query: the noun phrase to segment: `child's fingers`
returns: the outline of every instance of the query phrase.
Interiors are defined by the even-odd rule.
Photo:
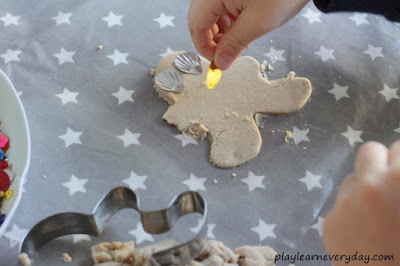
[[[382,144],[377,142],[367,142],[360,147],[357,154],[355,161],[355,173],[358,178],[364,178],[377,176],[388,168],[388,151],[386,147]]]

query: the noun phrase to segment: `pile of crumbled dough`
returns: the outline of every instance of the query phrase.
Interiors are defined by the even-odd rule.
[[[262,266],[273,266],[276,253],[273,249],[267,246],[242,246],[233,251],[227,247],[221,242],[214,240],[208,240],[203,250],[196,259],[183,266]],[[139,251],[134,248],[134,244],[132,241],[125,243],[120,242],[106,243],[101,243],[92,247],[92,257],[95,263],[95,266],[146,266],[150,265],[149,257],[149,253]]]

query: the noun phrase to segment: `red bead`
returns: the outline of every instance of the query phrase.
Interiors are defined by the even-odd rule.
[[[10,185],[10,179],[8,175],[5,171],[1,170],[0,171],[0,191],[6,192]]]
[[[8,162],[4,160],[5,161],[0,161],[0,169],[6,169],[8,166]]]
[[[0,149],[2,149],[5,153],[8,150],[9,146],[9,138],[6,136],[1,132],[0,133]]]

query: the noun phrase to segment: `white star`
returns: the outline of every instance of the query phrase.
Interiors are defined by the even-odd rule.
[[[88,180],[86,179],[79,179],[73,175],[72,174],[69,182],[66,182],[61,184],[69,189],[69,194],[70,196],[76,193],[77,192],[81,192],[86,193],[86,190],[84,186],[85,184]]]
[[[122,53],[115,49],[114,52],[114,54],[106,56],[109,58],[113,61],[113,65],[115,66],[119,64],[128,64],[127,57],[128,55],[129,57],[129,53]]]
[[[19,97],[21,97],[21,96],[23,93],[23,91],[17,91]]]
[[[306,13],[302,14],[303,17],[307,18],[310,24],[315,23],[313,22],[318,22],[322,23],[320,19],[321,12],[316,12],[312,10],[309,8],[308,7]]]
[[[398,88],[389,88],[388,85],[384,84],[384,89],[377,91],[384,96],[387,102],[388,102],[392,99],[398,99],[400,98],[397,94]]]
[[[276,50],[272,47],[270,47],[270,51],[269,52],[264,54],[266,56],[270,58],[272,63],[273,63],[280,60],[283,61],[285,61],[285,57],[284,59],[283,54],[285,51],[286,50]]]
[[[70,24],[71,24],[70,19],[70,15],[71,17],[72,13],[68,13],[58,12],[57,16],[56,16],[51,19],[55,20],[57,25],[59,25],[63,23]]]
[[[307,171],[306,172],[306,176],[302,178],[301,178],[298,180],[306,184],[307,188],[308,191],[312,190],[314,187],[317,188],[322,188],[322,186],[320,182],[322,176],[320,175],[313,175],[311,172]]]
[[[14,50],[8,49],[6,53],[1,55],[0,56],[4,58],[4,63],[6,63],[12,61],[20,61],[18,57],[18,55],[22,52],[19,50]]]
[[[334,53],[334,49],[328,49],[322,46],[320,46],[320,50],[317,52],[314,53],[318,55],[319,55],[324,62],[328,60],[329,59],[336,59],[333,54]]]
[[[4,26],[13,25],[11,24],[18,25],[19,25],[18,20],[21,18],[18,16],[13,16],[9,13],[6,13],[6,15],[2,17],[0,17],[0,21],[1,19],[4,23]]]
[[[351,97],[347,94],[348,86],[339,86],[338,84],[334,83],[334,88],[328,91],[330,93],[334,95],[336,100],[337,101],[343,97],[344,98],[349,98]]]
[[[260,242],[267,238],[267,237],[276,238],[276,236],[274,232],[273,233],[275,226],[276,228],[276,224],[266,224],[263,220],[259,219],[259,225],[250,229],[255,232],[259,235],[259,240]]]
[[[166,52],[159,55],[162,57],[164,57],[174,52],[173,50],[172,50],[168,47],[167,46]]]
[[[9,239],[9,241],[10,247],[14,247],[16,245],[24,238],[28,231],[29,230],[20,228],[15,224],[13,224],[12,227],[11,231],[6,232],[6,233],[3,235]]]
[[[79,95],[79,93],[77,92],[72,92],[65,88],[62,94],[56,94],[57,98],[58,96],[62,101],[62,105],[63,105],[70,102],[74,103],[78,103],[76,99],[77,95]]]
[[[121,21],[121,20],[123,17],[123,15],[117,15],[110,11],[107,17],[103,17],[102,19],[106,21],[108,24],[108,28],[110,28],[115,25],[123,25]]]
[[[159,23],[161,29],[167,26],[171,26],[174,27],[174,25],[172,21],[174,18],[174,16],[167,16],[163,13],[161,13],[159,18],[153,19],[155,21]]]
[[[139,222],[138,221],[136,228],[136,229],[129,231],[129,235],[130,234],[134,236],[135,236],[136,241],[135,243],[139,245],[140,244],[145,241],[154,241],[152,235],[144,231],[142,224]]]
[[[140,188],[142,189],[146,189],[146,184],[145,186],[144,182],[147,178],[147,176],[140,176],[135,173],[136,172],[131,171],[131,173],[130,177],[122,181],[124,183],[128,185],[132,190],[136,190]]]
[[[66,148],[73,144],[82,144],[79,138],[82,134],[83,133],[82,131],[78,132],[73,131],[73,130],[68,127],[66,132],[64,135],[60,135],[59,138],[65,141],[65,146]]]
[[[373,60],[378,57],[384,57],[384,55],[382,53],[382,47],[377,47],[370,45],[368,45],[368,49],[364,51],[364,53],[369,55],[371,58],[371,60]]]
[[[72,235],[73,241],[74,245],[75,244],[81,241],[91,241],[91,239],[89,235],[83,234],[74,234]]]
[[[295,127],[294,127],[290,137],[291,138],[295,141],[294,142],[296,145],[302,141],[310,141],[307,135],[309,131],[310,130],[304,129],[306,130],[301,130]]]
[[[352,145],[357,142],[361,142],[362,143],[363,141],[360,136],[361,136],[362,132],[363,131],[358,131],[354,130],[349,126],[348,125],[347,131],[343,133],[341,133],[343,136],[347,138],[350,144],[351,145]]]
[[[248,176],[247,178],[241,180],[241,182],[246,183],[248,186],[250,191],[254,190],[256,188],[261,188],[265,189],[265,187],[263,183],[262,182],[265,177],[266,176],[257,176],[251,171],[249,171]]]
[[[132,96],[135,91],[133,90],[126,90],[121,85],[118,92],[111,94],[118,99],[118,104],[121,104],[125,102],[126,101],[130,102],[134,102]]]
[[[181,182],[189,187],[189,190],[195,191],[199,190],[203,190],[206,191],[206,186],[205,188],[204,184],[207,179],[208,178],[197,178],[194,174],[190,173],[190,178],[187,180]]]
[[[75,63],[73,59],[73,55],[76,53],[73,51],[69,52],[67,51],[63,48],[61,48],[60,53],[54,54],[53,56],[57,57],[59,61],[59,65],[61,65],[67,62]]]
[[[140,145],[140,142],[138,140],[141,134],[134,134],[127,129],[125,129],[125,131],[124,135],[117,136],[117,138],[121,139],[123,141],[124,145],[124,147],[128,147],[130,145],[134,145],[132,144],[139,145]]]
[[[366,18],[367,18],[367,14],[365,13],[354,13],[353,15],[348,18],[352,20],[356,23],[357,27],[358,26],[364,23],[367,24],[369,24]]]
[[[395,132],[400,133],[400,127],[399,128],[398,128],[394,130]],[[399,127],[400,125],[400,123],[399,121]]]
[[[173,136],[175,137],[175,138],[180,140],[182,143],[182,147],[184,147],[189,144],[193,144],[197,145],[198,144],[196,140],[193,136],[185,134],[186,133],[181,133],[183,134]]]
[[[322,227],[323,229],[324,218],[323,218],[319,216],[318,219],[317,223],[314,224],[310,227],[313,229],[317,230],[319,233],[320,237],[322,237],[323,233]]]
[[[207,224],[207,238],[211,239],[215,239],[215,234],[214,236],[213,230],[214,230],[216,225],[214,224]],[[200,228],[202,220],[200,219],[197,225],[197,226],[191,228],[190,230],[194,233],[198,233],[200,230]]]

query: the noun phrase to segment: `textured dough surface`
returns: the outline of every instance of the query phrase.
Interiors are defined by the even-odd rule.
[[[180,131],[203,137],[207,136],[211,142],[210,161],[219,167],[228,168],[237,166],[253,158],[258,155],[262,142],[261,136],[255,118],[255,114],[288,114],[297,111],[302,108],[309,98],[312,90],[310,81],[305,78],[296,78],[292,72],[287,78],[274,81],[269,81],[263,77],[260,71],[260,65],[254,58],[246,56],[238,58],[230,68],[224,72],[221,80],[214,90],[208,90],[205,84],[207,69],[209,65],[209,61],[201,57],[201,63],[203,70],[202,75],[195,75],[182,73],[183,79],[184,91],[179,93],[162,90],[155,83],[155,89],[170,105],[163,117],[168,123],[176,126]],[[167,55],[159,63],[155,72],[155,76],[166,70],[175,69],[174,61],[179,52]]]
[[[276,253],[273,249],[267,246],[244,246],[237,248],[234,252],[229,248],[225,246],[222,242],[214,240],[208,240],[205,245],[204,248],[197,258],[186,264],[184,266],[273,266]],[[95,262],[95,266],[150,266],[149,255],[159,249],[154,245],[150,248],[142,248],[138,250],[135,249],[133,242],[114,242],[110,243],[104,242],[92,247],[92,257]]]

